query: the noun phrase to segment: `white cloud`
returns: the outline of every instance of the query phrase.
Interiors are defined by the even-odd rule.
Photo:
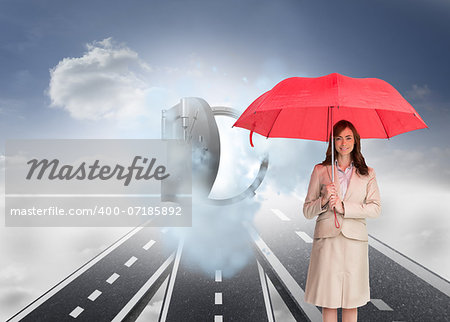
[[[431,90],[429,88],[427,84],[420,86],[422,85],[413,84],[412,87],[412,89],[406,92],[406,96],[410,99],[415,100],[422,100],[426,98],[431,94]]]
[[[378,219],[368,221],[369,232],[395,249],[417,261],[445,278],[449,279],[450,259],[446,254],[450,245],[450,236],[448,232],[450,228],[450,221],[445,215],[446,211],[444,201],[450,199],[450,189],[444,189],[431,183],[420,181],[420,177],[416,179],[412,178],[401,180],[383,180],[383,176],[378,178],[382,200],[382,214]]]
[[[17,263],[13,263],[0,270],[0,285],[6,285],[13,284],[19,282],[20,282],[25,279],[26,273],[26,268],[23,266],[17,264]]]
[[[87,50],[82,57],[64,58],[50,71],[50,82],[48,91],[52,107],[61,108],[67,111],[76,119],[96,120],[105,119],[122,121],[137,119],[141,117],[150,115],[151,102],[160,100],[164,101],[167,94],[164,89],[150,86],[146,80],[147,74],[151,72],[151,68],[141,60],[136,52],[125,46],[116,44],[110,37],[101,41],[92,43],[87,45]]]
[[[364,141],[365,156],[369,165],[375,168],[380,189],[382,205],[382,214],[378,219],[368,221],[369,232],[397,250],[410,257],[442,276],[449,279],[450,260],[444,255],[450,246],[450,236],[447,232],[450,228],[450,219],[445,216],[446,210],[445,200],[450,199],[450,168],[447,163],[450,156],[450,148],[442,147],[417,145],[413,148],[384,140]]]
[[[32,300],[39,294],[35,289],[31,289],[28,287],[25,288],[20,286],[12,286],[10,287],[2,287],[0,290],[0,306],[2,309],[0,312],[0,317],[2,320],[6,320],[16,313]]]
[[[0,320],[5,320],[20,310],[34,299],[46,291],[96,255],[103,249],[115,241],[129,231],[128,227],[107,228],[101,227],[84,228],[60,227],[54,228],[34,227],[0,227],[0,276]]]
[[[159,300],[148,304],[145,309],[142,313],[138,318],[137,321],[157,321],[159,318],[161,308],[162,304],[162,300]]]
[[[24,108],[25,104],[24,102],[18,99],[8,98],[0,98],[0,115],[2,115],[5,117],[12,117],[10,116],[16,117],[22,119],[23,117],[24,116],[20,113]]]
[[[219,171],[211,193],[210,197],[219,199],[231,197],[238,195],[251,185],[256,176],[261,162],[257,159],[262,157],[261,145],[255,148],[251,148],[248,139],[248,131],[237,128],[231,128],[235,120],[231,118],[219,117],[216,120],[219,127],[221,152]]]
[[[437,188],[444,187],[450,188],[450,169],[448,162],[450,155],[450,148],[446,147],[430,146],[425,146],[421,145],[414,148],[407,146],[402,147],[397,144],[385,140],[383,141],[368,141],[364,142],[364,148],[367,152],[365,155],[367,158],[369,166],[373,165],[377,173],[383,176],[386,181],[399,182],[404,182],[408,181],[417,186],[417,189],[421,190],[424,183],[428,184]]]

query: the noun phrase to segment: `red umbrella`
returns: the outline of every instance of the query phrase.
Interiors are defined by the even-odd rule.
[[[260,96],[246,109],[233,126],[241,127],[268,137],[298,138],[323,141],[328,141],[332,126],[340,120],[345,119],[354,124],[362,138],[389,138],[402,133],[427,127],[424,121],[409,103],[389,84],[381,79],[373,78],[353,78],[335,73],[316,78],[296,77],[288,78],[280,82],[272,89]]]
[[[396,89],[383,80],[374,78],[353,78],[341,75],[336,72],[325,76],[315,78],[297,77],[287,78],[259,97],[247,108],[235,123],[234,126],[250,129],[250,142],[253,147],[251,135],[255,132],[267,137],[299,138],[312,140],[327,141],[335,123],[343,119],[350,121],[357,129],[362,138],[389,138],[402,133],[428,127],[416,111],[401,95]],[[334,153],[332,153],[332,164],[334,164]],[[334,166],[332,173],[334,182]]]
[[[245,128],[267,137],[299,138],[323,141],[328,141],[331,127],[331,114],[335,123],[342,119],[352,122],[357,128],[361,138],[389,138],[402,133],[428,127],[409,103],[389,84],[381,79],[373,78],[353,78],[334,73],[325,76],[316,78],[296,77],[288,78],[280,82],[272,89],[260,96],[249,106],[235,123],[234,126]]]

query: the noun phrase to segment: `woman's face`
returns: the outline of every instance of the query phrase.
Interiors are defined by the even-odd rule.
[[[343,156],[351,153],[354,147],[354,142],[355,144],[353,133],[351,129],[347,127],[333,139],[335,139],[335,148],[338,153],[339,154]]]

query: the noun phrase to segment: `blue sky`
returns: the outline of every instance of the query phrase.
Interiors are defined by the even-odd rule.
[[[100,125],[75,121],[60,110],[49,109],[50,100],[46,92],[49,86],[49,70],[64,58],[82,56],[86,51],[86,44],[110,38],[118,44],[123,44],[138,54],[139,58],[154,69],[145,78],[150,87],[170,87],[176,97],[184,94],[183,87],[190,96],[203,94],[200,79],[196,79],[199,89],[190,84],[193,80],[183,76],[188,70],[204,72],[202,79],[209,78],[218,81],[218,86],[223,86],[226,79],[235,86],[213,100],[229,100],[242,110],[260,91],[269,89],[278,81],[289,76],[319,76],[334,72],[356,77],[379,77],[391,83],[404,95],[415,95],[414,88],[432,97],[433,103],[444,110],[449,99],[447,76],[450,72],[448,60],[450,28],[449,16],[450,10],[448,1],[263,1],[252,1],[100,1],[81,2],[41,1],[1,1],[0,26],[1,47],[0,52],[0,89],[1,137],[34,136],[59,137],[63,131],[70,137],[76,137],[78,132]],[[425,110],[425,102],[417,102],[417,108],[428,122],[433,125],[433,113]],[[176,75],[168,76],[168,69],[181,71]],[[165,97],[169,106],[176,103]]]
[[[354,77],[377,77],[389,82],[414,106],[430,128],[398,136],[388,140],[363,140],[363,151],[369,165],[376,168],[385,210],[381,219],[371,222],[372,233],[437,272],[449,278],[450,262],[444,258],[450,244],[448,210],[444,201],[450,197],[450,144],[450,80],[450,2],[443,0],[304,1],[296,0],[268,1],[264,0],[218,1],[213,0],[181,1],[42,1],[0,0],[0,159],[2,171],[5,140],[13,138],[160,138],[160,109],[172,107],[184,96],[200,96],[213,105],[226,105],[243,111],[254,99],[286,77],[297,76],[315,77],[335,72]],[[302,200],[314,164],[322,161],[325,149],[324,144],[289,140],[265,140],[255,135],[256,151],[271,150],[271,164],[266,181],[266,192],[292,193]],[[1,228],[0,232],[1,248],[0,284],[5,291],[0,296],[0,305],[15,291],[22,304],[32,299],[55,280],[47,280],[27,291],[23,290],[23,282],[33,278],[30,271],[8,281],[4,278],[13,268],[36,263],[16,254],[21,251],[11,246],[17,235],[26,237],[31,232]],[[247,132],[237,129],[224,134],[239,136],[240,145],[224,147],[225,166],[221,171],[235,173],[221,180],[236,190],[247,185],[250,160],[255,160],[255,152],[249,150]],[[94,254],[85,250],[83,260]],[[97,241],[98,250],[107,242]],[[112,237],[105,232],[104,241]],[[393,232],[392,227],[403,227]]]

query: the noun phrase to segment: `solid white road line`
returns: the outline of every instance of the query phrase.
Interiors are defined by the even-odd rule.
[[[221,305],[223,304],[222,299],[222,293],[220,292],[215,292],[215,304],[217,305]]]
[[[137,258],[134,256],[132,256],[124,265],[128,267],[130,267],[136,262],[138,258]]]
[[[271,209],[275,214],[276,215],[283,221],[290,221],[290,218],[289,218],[282,212],[278,209]]]
[[[116,273],[113,273],[106,281],[107,283],[112,284],[120,277],[120,275]]]
[[[302,231],[295,231],[295,233],[307,243],[312,243],[313,241],[313,239],[306,233]]]
[[[273,309],[271,304],[270,295],[269,289],[267,283],[266,275],[260,263],[257,261],[258,270],[262,288],[263,292],[263,296],[265,304],[267,317],[269,322],[274,322],[275,320],[274,321]]]
[[[88,298],[89,300],[94,301],[102,294],[102,292],[98,290],[96,290],[90,294]]]
[[[374,237],[370,235],[368,241],[370,246],[371,246],[385,255],[403,267],[443,293],[448,296],[450,296],[450,283],[445,279],[421,265],[413,260],[397,251]]]
[[[214,318],[214,322],[223,322],[223,316],[221,315],[215,315]]]
[[[174,287],[174,285],[180,262],[184,243],[184,237],[182,237],[179,242],[171,274],[170,275],[165,297],[163,301],[163,307],[160,315],[159,322],[164,322],[166,321],[169,308]]]
[[[215,282],[222,282],[222,271],[220,270],[216,270],[215,273]]]
[[[156,241],[155,240],[151,240],[143,246],[143,249],[148,250],[152,245],[153,247],[153,243],[154,245]]]
[[[254,227],[249,222],[243,222],[243,224],[247,229],[254,242],[257,247],[258,251],[269,264],[274,268],[274,272],[281,283],[285,285],[292,298],[308,317],[312,322],[316,322],[322,321],[322,314],[317,308],[317,307],[304,301],[304,291],[297,282],[290,274],[277,257],[273,253],[266,243],[261,238]]]
[[[377,310],[386,311],[393,311],[393,309],[382,300],[380,299],[371,299],[370,301],[379,309]]]
[[[125,318],[137,304],[148,291],[153,284],[160,278],[163,273],[174,260],[174,254],[170,255],[165,261],[156,271],[149,279],[133,297],[122,309],[114,318],[111,322],[120,322],[125,320]]]
[[[69,315],[74,318],[77,318],[84,310],[84,309],[78,306],[69,314]]]

